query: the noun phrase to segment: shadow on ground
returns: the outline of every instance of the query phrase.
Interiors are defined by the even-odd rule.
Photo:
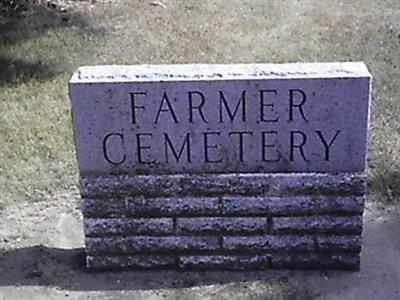
[[[60,63],[60,61],[53,61],[46,56],[46,48],[55,47],[54,40],[58,39],[57,35],[43,39],[43,45],[39,51],[35,45],[39,39],[52,31],[65,28],[74,28],[76,33],[82,35],[96,31],[89,23],[87,17],[80,13],[72,11],[58,11],[55,9],[48,8],[43,5],[27,5],[10,15],[0,14],[0,86],[8,84],[16,84],[26,82],[32,80],[45,80],[57,75],[66,70]],[[44,59],[31,58],[36,56],[38,52],[42,52]],[[32,43],[31,50],[25,50],[30,48],[28,45],[20,49],[20,45],[24,43],[28,44]]]
[[[400,171],[394,169],[390,169],[384,171],[376,172],[372,175],[368,181],[368,191],[375,194],[379,195],[379,201],[393,203],[400,202]]]
[[[84,248],[67,249],[51,248],[41,245],[18,249],[3,253],[0,265],[1,272],[0,277],[0,286],[7,286],[23,285],[30,286],[41,286],[45,285],[56,286],[66,289],[95,291],[100,290],[145,290],[171,288],[182,288],[216,284],[223,284],[235,282],[240,282],[266,280],[274,281],[278,283],[288,283],[288,271],[237,272],[221,271],[195,272],[164,271],[137,271],[93,272],[87,271],[84,266]]]
[[[81,236],[81,220],[76,219],[78,214],[64,213],[64,217],[55,220],[55,226],[49,234],[39,231],[37,236],[31,235],[32,241],[45,240],[53,242],[56,246],[50,247],[39,245],[29,247],[11,248],[12,237],[5,236],[3,243],[11,245],[0,251],[0,290],[11,299],[21,298],[21,290],[14,287],[23,287],[25,291],[42,296],[45,290],[80,292],[120,292],[127,296],[120,299],[143,299],[163,294],[165,299],[203,299],[205,295],[225,295],[222,299],[321,299],[328,300],[351,299],[375,299],[379,298],[396,299],[400,298],[400,237],[399,233],[400,223],[400,209],[399,205],[383,208],[367,205],[364,216],[363,246],[360,271],[328,271],[324,270],[300,271],[277,270],[236,272],[220,271],[194,272],[164,271],[130,271],[108,272],[88,272],[84,266],[84,248],[77,248],[61,249],[61,245],[76,245],[77,236]],[[53,228],[47,222],[42,228]],[[253,297],[243,298],[245,294]],[[32,220],[26,223],[32,224]]]
[[[45,80],[54,76],[62,72],[62,68],[57,67],[54,63],[46,63],[40,62],[34,63],[26,61],[19,59],[13,59],[0,56],[0,86],[8,83],[25,82],[34,79],[39,80]]]

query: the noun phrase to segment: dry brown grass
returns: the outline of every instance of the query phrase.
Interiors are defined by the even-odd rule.
[[[72,70],[80,65],[101,64],[174,63],[210,63],[324,61],[365,61],[374,77],[370,146],[369,151],[370,197],[372,201],[398,201],[400,197],[400,100],[398,94],[400,87],[400,2],[396,0],[388,1],[361,0],[357,1],[250,1],[228,0],[224,1],[168,0],[161,1],[164,5],[151,5],[151,1],[131,0],[111,5],[103,4],[75,3],[72,15],[70,10],[66,19],[42,9],[10,23],[0,21],[0,86],[0,184],[1,188],[0,203],[37,198],[76,187],[77,174],[72,137],[67,83]]]

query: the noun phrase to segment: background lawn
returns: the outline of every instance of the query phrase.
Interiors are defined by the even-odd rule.
[[[72,1],[63,0],[57,8],[48,9],[39,5],[0,19],[0,203],[3,207],[11,202],[42,200],[52,195],[76,189],[78,175],[74,153],[67,83],[74,69],[82,65],[105,64],[180,63],[312,62],[335,61],[365,61],[374,78],[371,129],[368,167],[370,201],[398,201],[400,193],[400,100],[398,95],[400,88],[400,2],[367,0],[351,1],[246,1],[240,0],[200,1],[192,0],[182,1],[166,0],[162,2],[144,1]]]

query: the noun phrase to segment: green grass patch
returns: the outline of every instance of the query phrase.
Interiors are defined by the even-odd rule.
[[[365,61],[374,77],[368,170],[371,200],[398,201],[400,197],[400,101],[398,94],[400,87],[400,4],[397,0],[389,1],[241,1],[237,0],[211,1],[164,1],[166,7],[149,5],[151,1],[121,1],[116,4],[75,5],[67,14],[60,14],[41,8],[17,18],[0,22],[0,189],[0,204],[27,199],[39,199],[47,195],[74,188],[78,177],[73,145],[67,84],[72,71],[80,65],[105,64],[172,63],[306,62],[325,61]]]

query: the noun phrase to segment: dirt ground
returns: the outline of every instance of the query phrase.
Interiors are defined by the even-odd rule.
[[[6,208],[0,215],[0,289],[0,299],[133,299],[366,299],[400,299],[400,206],[383,207],[376,205],[368,205],[364,215],[364,237],[360,272],[338,271],[274,271],[252,272],[195,272],[153,271],[139,272],[135,271],[90,273],[84,270],[83,233],[82,217],[79,210],[79,194],[76,192],[68,194],[62,194],[47,200],[28,204],[17,204]]]

